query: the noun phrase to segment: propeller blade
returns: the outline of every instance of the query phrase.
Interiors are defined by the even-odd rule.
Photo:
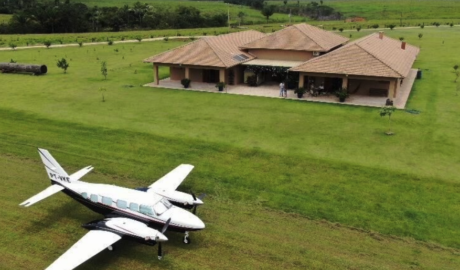
[[[164,234],[168,227],[170,223],[171,219],[172,218],[169,218],[163,227],[161,233]]]
[[[194,193],[192,192],[191,191],[192,198],[193,196],[194,201],[198,200],[197,199]]]
[[[158,256],[160,259],[163,255],[162,250],[162,242],[159,242],[158,245]]]
[[[207,194],[204,193],[200,194],[198,198],[201,200],[205,197],[207,196],[205,195]]]

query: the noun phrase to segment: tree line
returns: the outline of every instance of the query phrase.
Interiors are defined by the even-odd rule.
[[[0,4],[0,13],[9,13],[13,15],[8,24],[0,24],[0,34],[55,33],[93,32],[104,31],[115,31],[135,29],[178,29],[208,27],[218,27],[227,25],[227,15],[224,13],[212,15],[202,15],[198,8],[187,6],[178,6],[174,8],[164,8],[138,2],[131,6],[127,5],[120,7],[90,7],[81,3],[72,3],[68,0],[62,2],[58,0],[48,2],[44,2],[33,0],[3,0]]]
[[[306,3],[305,2],[301,3],[299,0],[295,1],[291,0],[292,1],[284,0],[283,3],[285,5],[269,5],[267,1],[263,0],[224,0],[225,3],[233,4],[238,5],[244,5],[261,11],[264,16],[268,18],[274,13],[285,13],[295,15],[303,16],[307,16],[313,19],[324,20],[333,20],[342,19],[342,13],[338,12],[331,7],[324,4],[323,0],[318,1],[313,1]]]

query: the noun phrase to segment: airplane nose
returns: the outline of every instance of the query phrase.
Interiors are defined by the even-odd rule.
[[[201,219],[194,215],[191,216],[194,218],[191,218],[191,223],[194,228],[198,230],[201,230],[205,228],[205,224],[204,223]]]
[[[201,199],[197,198],[194,202],[195,205],[201,205],[205,203],[201,200]]]

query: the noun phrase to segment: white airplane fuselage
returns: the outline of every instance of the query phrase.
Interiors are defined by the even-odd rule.
[[[170,219],[168,230],[180,232],[184,232],[201,230],[205,228],[204,223],[198,217],[187,211],[171,204],[165,199],[156,194],[107,184],[96,184],[79,181],[68,182],[67,181],[52,181],[53,184],[65,187],[62,191],[90,209],[107,217],[124,217],[136,220],[145,223],[150,227],[155,228],[160,228]]]

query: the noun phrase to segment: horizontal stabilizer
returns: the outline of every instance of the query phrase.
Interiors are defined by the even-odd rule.
[[[76,172],[70,176],[71,181],[75,181],[79,180],[94,169],[94,167],[90,166],[89,166],[82,169],[77,172]]]
[[[39,193],[27,200],[20,204],[20,206],[28,207],[42,200],[59,192],[65,188],[59,185],[53,185],[51,186]]]

